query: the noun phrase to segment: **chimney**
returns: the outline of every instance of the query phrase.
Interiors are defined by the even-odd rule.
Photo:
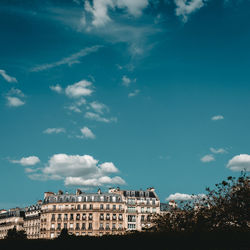
[[[59,190],[58,193],[58,195],[63,195],[63,191],[61,190]]]
[[[97,193],[100,194],[101,194],[101,189],[99,187]]]
[[[52,192],[44,192],[44,199],[50,196],[53,196],[55,194]]]
[[[78,195],[82,194],[82,191],[79,189],[76,190],[76,195]]]

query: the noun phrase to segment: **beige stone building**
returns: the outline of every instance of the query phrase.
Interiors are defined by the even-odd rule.
[[[23,230],[24,230],[23,226],[24,224],[24,218],[25,214],[23,210],[19,208],[13,208],[15,209],[6,210],[2,210],[0,214],[0,239],[4,239],[9,229],[13,229],[15,226],[18,231]]]
[[[42,200],[38,201],[36,205],[33,205],[26,208],[25,209],[24,225],[23,228],[25,230],[28,239],[35,239],[39,238],[40,232],[40,220],[41,208]]]
[[[26,208],[25,211],[19,211],[12,215],[8,212],[0,213],[0,237],[4,238],[8,229],[13,228],[15,224],[18,230],[25,230],[28,238],[33,239],[39,238],[46,239],[52,239],[58,236],[63,228],[67,228],[69,233],[78,236],[82,236],[86,235],[93,236],[101,236],[105,234],[122,234],[134,230],[141,231],[152,226],[152,217],[160,212],[160,201],[153,188],[145,190],[123,190],[110,188],[108,192],[102,193],[100,189],[95,193],[86,193],[82,192],[78,189],[75,194],[64,193],[60,190],[58,193],[48,192],[44,192],[44,200],[39,202],[35,205]]]

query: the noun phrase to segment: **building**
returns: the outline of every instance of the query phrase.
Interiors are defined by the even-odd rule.
[[[2,211],[0,214],[0,239],[4,239],[7,234],[8,230],[13,228],[16,227],[16,230],[20,231],[25,229],[23,228],[24,222],[24,220],[25,214],[23,210],[19,208],[15,208],[7,211],[5,210],[6,211],[0,210]]]
[[[25,230],[28,239],[38,239],[40,234],[40,222],[41,206],[42,202],[40,199],[36,204],[25,208],[25,212],[24,223],[23,229]]]
[[[110,188],[108,192],[102,193],[100,189],[95,193],[85,193],[78,189],[75,194],[63,193],[60,189],[57,193],[49,192],[45,192],[43,201],[39,201],[36,205],[33,205],[11,215],[9,211],[0,214],[0,237],[4,238],[8,230],[18,225],[17,230],[25,230],[27,235],[28,239],[52,239],[58,236],[63,228],[68,229],[68,232],[77,236],[82,236],[86,235],[93,236],[101,236],[107,234],[122,234],[134,230],[141,231],[153,226],[152,221],[153,216],[160,213],[160,201],[153,188],[149,188],[145,191],[141,190],[120,190],[120,188]],[[7,228],[6,223],[9,223]],[[16,219],[11,219],[13,217]]]

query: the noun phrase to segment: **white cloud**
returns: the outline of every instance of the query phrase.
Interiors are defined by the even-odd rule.
[[[225,118],[221,115],[215,115],[217,116],[214,116],[210,119],[214,121],[220,120],[223,120]]]
[[[16,78],[11,76],[7,74],[5,70],[1,69],[0,70],[0,74],[7,82],[12,83],[14,82],[17,83],[17,79]]]
[[[8,96],[13,95],[15,95],[21,97],[25,97],[25,96],[21,90],[16,88],[11,88],[7,94]]]
[[[217,154],[224,154],[228,152],[224,149],[222,148],[220,148],[216,149],[212,147],[211,146],[210,150],[212,153]]]
[[[117,118],[113,117],[109,118],[106,118],[101,116],[97,113],[90,112],[86,112],[84,116],[84,117],[88,119],[97,121],[106,123],[115,122],[117,121]]]
[[[80,130],[82,134],[82,135],[78,137],[80,138],[95,139],[95,135],[94,134],[89,128],[85,126],[86,127],[84,127]]]
[[[7,105],[11,107],[17,107],[21,106],[25,104],[25,102],[20,99],[21,98],[8,96],[6,97],[7,99]]]
[[[67,86],[67,88],[65,90],[66,95],[71,98],[79,98],[83,96],[90,96],[92,94],[93,90],[92,88],[91,90],[92,84],[92,82],[86,80],[82,80],[72,85]]]
[[[100,103],[96,101],[92,102],[89,104],[92,109],[96,112],[102,114],[105,112],[103,111],[109,111],[108,107],[104,104],[102,103]]]
[[[79,59],[86,56],[90,54],[98,51],[103,46],[97,45],[94,46],[85,48],[76,53],[75,53],[56,62],[51,63],[47,64],[40,65],[35,67],[30,70],[34,72],[42,71],[56,67],[63,65],[67,65],[70,66],[77,63],[80,63]]]
[[[66,132],[64,128],[47,128],[47,129],[43,131],[43,133],[48,134],[54,134],[52,133],[56,134],[61,133],[65,133]]]
[[[50,86],[49,86],[51,90],[52,90],[58,93],[62,93],[63,91],[62,87],[58,84],[56,85],[52,86],[54,85]]]
[[[108,14],[109,9],[113,9],[114,10],[115,8],[126,9],[128,13],[129,14],[135,17],[137,17],[141,15],[143,10],[144,9],[149,5],[148,0],[97,0],[93,0],[93,4],[91,5],[89,1],[85,1],[85,11],[91,14],[92,14],[93,18],[92,23],[93,26],[99,27],[103,26],[112,21],[109,15]]]
[[[176,194],[172,194],[167,197],[166,200],[181,200],[183,201],[194,200],[194,199],[206,197],[206,195],[204,194],[193,195],[180,193],[174,193]]]
[[[122,78],[122,84],[127,87],[130,85],[131,81],[131,79],[124,75]]]
[[[174,0],[175,3],[177,7],[176,10],[176,14],[177,16],[181,16],[183,22],[187,22],[189,15],[195,12],[204,6],[205,0]]]
[[[250,155],[246,154],[240,154],[235,156],[228,162],[227,167],[228,168],[233,171],[242,171],[247,170],[245,171],[250,171]]]
[[[48,164],[44,168],[40,170],[42,172],[29,175],[29,178],[40,180],[64,180],[65,185],[91,186],[111,185],[116,184],[122,185],[126,183],[121,177],[117,176],[112,177],[108,175],[110,175],[119,172],[118,170],[112,162],[107,162],[100,164],[97,163],[100,162],[89,155],[76,155],[58,154],[54,154],[49,160]]]
[[[213,155],[206,155],[204,156],[200,159],[200,160],[205,163],[211,162],[216,160],[215,159]]]
[[[9,160],[13,163],[20,164],[23,166],[30,166],[38,164],[40,161],[40,159],[36,156],[31,156],[27,157],[24,157],[19,160]]]
[[[135,91],[128,94],[128,97],[133,97],[137,95],[139,95],[137,94],[141,91],[137,89]]]

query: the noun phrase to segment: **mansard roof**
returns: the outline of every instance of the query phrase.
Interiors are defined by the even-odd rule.
[[[154,192],[150,191],[145,191],[139,190],[141,191],[135,190],[124,190],[123,193],[124,196],[127,197],[136,197],[140,198],[138,197],[153,198],[157,198]]]
[[[122,202],[122,197],[120,194],[112,193],[103,193],[99,194],[95,193],[91,193],[73,194],[69,194],[65,193],[67,194],[56,194],[46,197],[43,202],[44,204],[49,203],[53,203],[78,202],[101,202],[99,201],[108,202]]]

